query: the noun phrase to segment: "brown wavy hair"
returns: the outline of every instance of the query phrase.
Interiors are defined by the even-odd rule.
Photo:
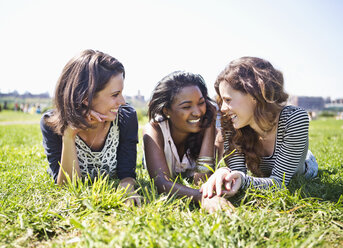
[[[282,72],[274,68],[271,63],[263,59],[255,57],[243,57],[231,62],[219,75],[215,83],[215,88],[218,95],[217,100],[218,105],[221,109],[222,103],[222,99],[220,95],[219,88],[220,83],[228,83],[232,88],[241,92],[252,96],[256,101],[256,106],[254,112],[254,119],[259,128],[266,132],[271,131],[278,121],[278,116],[288,98],[288,94],[284,90],[284,81]],[[248,169],[254,174],[258,176],[264,176],[259,168],[262,155],[262,145],[256,132],[249,126],[238,129],[234,129],[231,119],[223,113],[221,113],[221,121],[223,130],[224,140],[229,140],[229,149],[224,155],[228,154],[234,149],[244,154]],[[231,137],[225,137],[229,135]]]
[[[208,95],[207,87],[203,78],[201,75],[182,71],[175,71],[166,76],[159,81],[152,93],[152,96],[149,102],[148,107],[149,105],[148,112],[149,120],[156,123],[161,122],[167,119],[163,111],[164,108],[170,109],[172,103],[175,97],[184,87],[193,86],[197,86],[200,90],[205,100],[206,107],[206,111],[203,117],[201,125],[202,129],[199,133],[190,133],[185,143],[185,148],[186,152],[189,148],[190,153],[186,155],[195,160],[198,156],[200,152],[203,136],[203,132],[206,127],[209,127],[215,117],[215,109],[213,106],[213,101]],[[157,119],[158,116],[161,119]]]
[[[64,67],[56,86],[54,97],[54,109],[52,114],[46,121],[49,126],[58,134],[63,135],[64,131],[68,125],[78,128],[90,128],[91,126],[87,121],[85,116],[89,113],[93,98],[95,97],[98,92],[104,89],[111,77],[123,73],[123,77],[125,78],[125,71],[123,65],[116,59],[111,56],[99,51],[89,50],[85,50],[70,60]],[[87,99],[88,105],[84,104],[84,99]]]

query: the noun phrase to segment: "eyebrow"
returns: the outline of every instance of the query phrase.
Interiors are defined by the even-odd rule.
[[[233,98],[226,96],[222,96],[222,98],[227,100],[231,100]]]
[[[189,103],[192,103],[192,101],[184,101],[179,104],[178,105],[178,106]],[[204,97],[200,97],[202,98],[199,98],[199,101],[203,99],[204,99]]]

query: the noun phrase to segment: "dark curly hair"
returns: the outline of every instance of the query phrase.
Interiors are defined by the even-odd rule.
[[[164,108],[170,109],[172,103],[175,97],[184,87],[191,86],[197,86],[200,90],[205,100],[206,106],[206,111],[201,124],[202,130],[198,133],[192,133],[187,137],[185,150],[189,149],[190,153],[186,155],[193,159],[197,159],[200,151],[203,135],[204,128],[209,127],[215,116],[215,113],[213,105],[213,101],[209,98],[207,89],[204,80],[201,75],[182,71],[176,71],[171,73],[159,81],[152,93],[152,96],[149,102],[149,106],[148,111],[149,120],[156,123],[161,122],[167,119],[163,111]]]
[[[215,83],[215,88],[218,95],[217,101],[220,109],[222,105],[222,98],[220,97],[219,86],[222,83],[228,83],[232,88],[246,94],[250,94],[256,101],[256,106],[254,112],[254,119],[256,123],[262,130],[267,132],[273,129],[277,122],[278,115],[288,99],[288,95],[284,90],[284,81],[282,73],[274,68],[269,62],[263,59],[254,57],[243,57],[231,62],[219,75]],[[258,176],[263,176],[259,168],[262,152],[262,144],[260,143],[258,134],[249,126],[238,129],[234,129],[231,119],[222,112],[221,121],[225,140],[229,140],[230,151],[225,151],[225,155],[230,153],[234,148],[244,154],[248,168],[254,174]],[[230,135],[230,137],[225,136]]]
[[[125,77],[125,71],[123,65],[116,59],[111,56],[99,51],[89,50],[85,50],[70,60],[64,67],[55,89],[54,102],[55,108],[50,118],[46,119],[47,124],[53,128],[56,133],[63,135],[64,131],[69,124],[77,128],[88,128],[92,126],[86,121],[85,115],[89,113],[93,98],[95,97],[96,93],[104,89],[109,80],[114,76],[123,73],[123,77]],[[86,98],[88,102],[86,106],[83,102]]]

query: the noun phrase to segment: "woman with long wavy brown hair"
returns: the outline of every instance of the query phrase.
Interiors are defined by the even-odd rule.
[[[218,104],[220,108],[222,129],[217,139],[219,145],[224,146],[224,160],[228,168],[219,168],[202,187],[203,196],[212,197],[214,190],[218,196],[224,192],[229,196],[236,194],[239,189],[244,189],[250,186],[259,188],[280,187],[287,184],[296,173],[303,174],[308,178],[316,176],[318,170],[318,166],[313,155],[308,149],[308,133],[309,121],[308,114],[301,108],[287,105],[288,94],[284,90],[284,81],[282,73],[274,68],[268,61],[254,57],[243,57],[231,62],[219,75],[215,83],[215,88],[218,95]],[[249,169],[254,176],[246,174]],[[221,190],[223,185],[225,189]]]

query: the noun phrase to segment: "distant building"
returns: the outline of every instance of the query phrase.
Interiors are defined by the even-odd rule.
[[[147,102],[145,100],[144,96],[140,94],[140,90],[138,90],[138,94],[134,96],[125,96],[125,98],[126,102],[127,102],[137,108],[145,108],[147,104]]]
[[[324,98],[320,97],[316,97],[298,96],[290,96],[288,102],[289,104],[293,105],[298,106],[308,111],[320,111],[324,109],[325,107],[325,103]]]
[[[331,102],[331,103],[336,104],[343,104],[343,98],[339,98],[341,99],[336,99],[332,101]]]
[[[324,100],[325,104],[331,103],[331,99],[332,98],[328,97]]]
[[[15,91],[7,93],[0,93],[0,97],[12,97],[24,99],[27,98],[42,98],[47,99],[45,98],[50,98],[50,96],[48,92],[37,94],[31,94],[31,93],[27,91],[23,94],[19,94],[18,91],[15,90]]]
[[[325,104],[325,108],[328,109],[337,110],[342,111],[343,109],[343,98],[339,98],[341,99],[336,99],[331,101],[331,102]]]

